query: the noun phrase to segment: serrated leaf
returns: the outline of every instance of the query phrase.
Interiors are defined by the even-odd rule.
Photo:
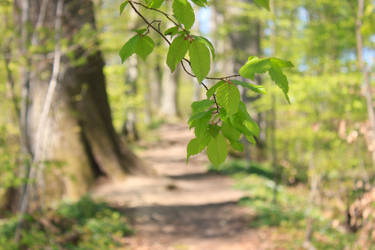
[[[207,4],[207,0],[192,0],[192,2],[193,2],[197,5],[201,7],[205,7]]]
[[[147,6],[151,8],[156,8],[156,9],[160,8],[164,1],[165,0],[148,0],[147,2]]]
[[[264,86],[260,85],[256,85],[254,84],[241,81],[235,80],[231,80],[231,82],[237,85],[239,85],[251,90],[257,93],[262,94],[266,94],[266,90],[265,90]]]
[[[215,49],[212,43],[206,38],[202,36],[200,36],[196,37],[196,38],[201,40],[202,42],[206,44],[206,45],[210,50],[213,60],[214,59],[216,55],[215,53]]]
[[[173,72],[174,72],[177,66],[185,56],[190,46],[190,43],[184,38],[184,34],[180,36],[176,37],[171,44],[168,51],[167,58],[167,64],[171,70]]]
[[[248,140],[248,142],[255,145],[256,144],[256,140],[255,140],[254,136],[248,135],[244,137]]]
[[[242,141],[237,140],[233,141],[235,140],[230,140],[230,144],[233,149],[238,151],[243,152],[244,150],[244,145],[240,142]]]
[[[218,125],[210,124],[209,124],[208,128],[208,132],[212,137],[216,137],[219,133],[221,129]]]
[[[227,139],[235,141],[239,139],[241,135],[241,133],[236,130],[232,125],[227,122],[223,122],[222,125],[222,132],[223,134]]]
[[[190,118],[188,122],[190,128],[194,127],[203,126],[208,126],[208,124],[211,119],[212,115],[212,111],[208,111],[206,112],[200,112],[193,114]]]
[[[283,60],[276,58],[265,58],[261,59],[257,57],[249,57],[248,62],[241,68],[239,72],[242,77],[247,78],[254,80],[255,74],[268,72],[271,78],[277,86],[281,88],[285,95],[285,96],[289,103],[290,101],[288,94],[289,90],[289,86],[287,78],[283,73],[282,68],[290,68],[294,66],[291,62]]]
[[[205,99],[206,100],[204,100],[193,102],[191,106],[193,113],[201,112],[207,110],[207,108],[208,108],[214,104],[214,101]]]
[[[177,26],[173,26],[175,27],[172,27],[168,29],[164,32],[164,35],[169,35],[173,36],[177,34],[179,29]]]
[[[255,74],[258,74],[267,72],[270,68],[271,67],[269,58],[261,58],[263,59],[256,57],[249,57],[249,58],[246,64],[240,68],[239,72],[242,77],[247,78],[254,80],[255,78]]]
[[[208,47],[203,43],[200,40],[196,39],[191,44],[189,50],[189,54],[193,73],[195,74],[199,82],[201,82],[205,79],[208,74],[210,70],[211,62],[210,57],[210,53]]]
[[[270,8],[269,0],[254,0],[255,3],[260,6],[268,10],[269,12]]]
[[[128,0],[124,1],[120,6],[120,16],[122,14],[125,8],[128,4]]]
[[[213,165],[218,166],[224,162],[227,156],[228,152],[227,145],[226,141],[224,137],[220,132],[216,137],[211,138],[210,142],[208,143],[207,150],[207,154],[209,159]]]
[[[123,64],[125,60],[135,53],[135,46],[138,41],[140,37],[139,35],[134,35],[129,41],[124,44],[119,53],[121,60]]]
[[[194,11],[191,5],[188,1],[189,0],[174,0],[172,8],[173,8],[173,12],[176,18],[180,23],[184,25],[185,29],[189,30],[193,25],[195,21],[195,16]]]
[[[215,93],[217,89],[218,88],[224,84],[226,84],[226,82],[224,81],[220,81],[217,83],[209,89],[206,93],[207,98],[208,98],[212,97]]]
[[[239,105],[239,111],[238,113],[242,120],[248,120],[252,121],[252,119],[250,115],[247,110],[246,105],[241,101]]]
[[[236,114],[230,117],[230,120],[234,128],[235,128],[244,135],[247,136],[252,136],[252,133],[248,130],[246,126],[243,125],[244,120],[243,119],[237,112]]]
[[[243,123],[246,128],[255,136],[258,137],[259,135],[259,131],[260,133],[259,127],[255,121],[251,120],[245,120]]]
[[[274,65],[276,65],[280,67],[281,68],[291,68],[295,66],[289,61],[284,60],[277,58],[270,58],[271,63]]]
[[[142,29],[138,29],[134,31],[136,32],[140,35],[141,35],[147,31],[147,29],[145,28],[140,28]]]
[[[187,147],[187,163],[189,160],[190,156],[198,154],[204,150],[206,146],[207,145],[202,144],[200,140],[197,138],[193,138],[189,143]]]
[[[232,115],[238,112],[239,105],[241,99],[240,98],[240,93],[238,89],[235,85],[227,83],[219,87],[216,92],[216,98],[219,105],[224,107],[227,112],[228,115]]]
[[[269,74],[271,78],[275,83],[277,86],[281,88],[284,93],[285,96],[289,103],[290,103],[290,100],[288,95],[289,89],[289,84],[286,76],[283,74],[282,69],[282,65],[285,67],[293,67],[289,65],[289,64],[278,61],[271,59],[271,67],[269,71]]]
[[[146,60],[147,56],[152,52],[155,46],[155,45],[152,39],[148,36],[140,36],[139,40],[136,42],[135,47],[135,53],[139,56],[144,60]]]
[[[196,125],[194,132],[195,136],[198,138],[205,138],[209,137],[208,126],[208,124],[201,124],[197,126]],[[208,144],[208,141],[207,142]]]

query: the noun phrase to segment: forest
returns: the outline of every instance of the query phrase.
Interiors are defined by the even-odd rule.
[[[34,249],[219,250],[299,249],[314,250],[375,250],[375,109],[373,100],[375,83],[375,0],[0,0],[0,250]]]

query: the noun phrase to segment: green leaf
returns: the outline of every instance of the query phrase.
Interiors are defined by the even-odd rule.
[[[241,101],[239,105],[239,110],[238,114],[240,115],[243,120],[252,120],[252,119],[248,112],[245,104]]]
[[[193,113],[201,112],[206,110],[208,108],[214,104],[214,101],[205,99],[206,100],[204,100],[193,102],[191,106]]]
[[[188,123],[191,129],[193,127],[204,126],[208,126],[208,124],[211,119],[212,115],[212,111],[210,109],[209,111],[203,112],[199,112],[192,115],[189,120]]]
[[[213,165],[218,166],[224,162],[227,156],[228,152],[227,145],[226,141],[224,137],[220,132],[216,137],[211,138],[210,142],[208,143],[207,150],[207,154],[209,159]]]
[[[147,31],[147,29],[145,28],[140,28],[142,29],[138,29],[134,31],[136,32],[140,35],[141,35]]]
[[[256,140],[255,140],[254,136],[250,136],[252,135],[248,136],[245,136],[249,143],[256,145],[254,144],[256,144]]]
[[[290,101],[288,94],[289,90],[289,86],[287,78],[283,73],[282,68],[290,68],[294,66],[291,62],[283,60],[276,58],[265,58],[261,59],[257,57],[249,57],[248,62],[241,68],[239,72],[242,77],[247,78],[254,80],[255,74],[268,72],[271,78],[277,86],[281,88],[285,95],[285,96],[289,103]]]
[[[193,2],[197,5],[201,7],[203,7],[207,6],[207,0],[192,0],[192,2]]]
[[[227,139],[235,141],[239,139],[241,135],[241,133],[236,130],[232,125],[227,122],[223,122],[222,125],[222,132],[223,134]]]
[[[219,87],[216,92],[216,98],[219,105],[223,106],[226,110],[228,115],[232,115],[236,113],[237,113],[240,101],[240,93],[238,89],[235,85],[227,83]]]
[[[262,94],[266,94],[266,90],[265,90],[264,86],[260,85],[256,85],[254,84],[241,81],[235,80],[231,80],[231,82],[237,85],[239,85],[251,90],[257,93]]]
[[[208,74],[210,70],[210,65],[211,63],[210,58],[210,54],[209,50],[206,45],[199,40],[200,39],[195,39],[190,46],[189,50],[189,54],[191,63],[192,70],[196,76],[199,82],[201,82],[205,79]]]
[[[153,51],[155,45],[152,39],[148,36],[140,36],[139,40],[136,42],[135,47],[135,53],[140,56],[143,60],[146,60],[147,56]]]
[[[226,82],[224,81],[220,81],[217,83],[209,89],[206,93],[207,98],[208,98],[212,97],[215,93],[217,89],[218,88],[224,84],[226,84]]]
[[[244,145],[240,142],[242,141],[237,140],[233,141],[235,140],[230,140],[231,147],[235,150],[242,152],[244,151]]]
[[[189,30],[193,25],[195,21],[195,16],[194,11],[188,0],[174,0],[173,5],[173,12],[176,18],[180,23],[184,25],[185,29]]]
[[[190,156],[198,154],[203,151],[207,144],[206,145],[202,144],[200,140],[197,138],[193,138],[189,143],[187,147],[187,163],[189,160]]]
[[[270,8],[269,0],[254,0],[255,3],[260,6],[268,10],[269,12]]]
[[[218,125],[213,124],[209,124],[208,129],[209,134],[213,137],[216,137],[219,133],[221,129]]]
[[[258,124],[255,121],[251,120],[245,120],[243,123],[246,128],[255,136],[257,137],[259,136],[259,132],[260,132]]]
[[[128,4],[128,0],[124,1],[120,6],[120,15],[121,15],[125,8]]]
[[[164,1],[165,0],[147,0],[147,6],[151,8],[156,8],[156,9],[160,8]]]
[[[291,64],[287,64],[287,62],[283,63],[285,62],[280,61],[280,59],[272,58],[271,61],[271,67],[269,71],[269,74],[271,78],[275,83],[277,86],[281,88],[284,93],[285,96],[289,103],[290,103],[290,100],[288,95],[289,89],[289,84],[287,78],[283,73],[282,71],[282,67],[290,67],[294,66],[290,63]]]
[[[242,77],[250,79],[255,80],[255,74],[264,73],[268,71],[271,67],[269,58],[263,58],[261,59],[257,57],[249,57],[248,61],[245,65],[240,68],[239,72]]]
[[[177,66],[185,56],[190,46],[190,42],[185,39],[184,34],[180,36],[176,37],[171,44],[168,51],[167,58],[167,64],[171,70],[173,72],[174,72]]]
[[[173,27],[172,27],[168,29],[164,32],[164,35],[169,35],[173,36],[177,34],[179,29],[179,27],[175,26]]]
[[[132,37],[128,42],[124,44],[119,53],[122,62],[123,64],[125,60],[135,53],[135,46],[137,43],[140,37],[139,35],[136,35]]]
[[[199,39],[204,43],[205,43],[208,48],[210,49],[213,60],[214,59],[216,55],[215,53],[215,49],[212,43],[206,38],[202,36],[196,36],[195,38]]]

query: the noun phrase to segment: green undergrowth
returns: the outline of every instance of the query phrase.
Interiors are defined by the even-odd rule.
[[[271,167],[266,165],[253,163],[251,164],[245,161],[233,161],[222,165],[220,169],[210,166],[208,171],[228,175],[235,179],[235,188],[246,191],[247,196],[239,200],[239,205],[251,208],[251,220],[249,227],[271,232],[270,238],[274,239],[276,245],[288,249],[301,249],[305,238],[306,223],[309,217],[314,219],[314,230],[313,245],[318,249],[346,249],[355,249],[353,245],[356,239],[356,235],[336,228],[332,226],[332,220],[326,216],[326,212],[323,208],[317,207],[309,210],[309,193],[308,186],[302,183],[295,185],[285,185],[289,183],[283,183],[277,186],[277,191],[276,202],[274,202],[274,193],[275,189],[274,174]]]
[[[75,203],[63,203],[55,210],[49,210],[38,213],[27,215],[21,234],[21,239],[17,244],[14,240],[15,231],[19,221],[16,217],[5,219],[0,222],[0,250],[33,249],[115,249],[119,248],[124,237],[133,233],[129,226],[125,217],[105,203],[93,201],[90,197],[85,197]]]

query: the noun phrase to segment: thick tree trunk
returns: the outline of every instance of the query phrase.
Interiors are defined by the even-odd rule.
[[[30,145],[30,152],[32,156],[39,155],[38,160],[32,167],[37,168],[39,173],[36,177],[36,188],[39,199],[45,205],[50,205],[63,198],[72,199],[77,199],[88,191],[90,186],[98,176],[104,175],[115,180],[123,178],[126,173],[137,173],[142,170],[136,157],[118,138],[113,127],[107,95],[103,70],[104,63],[95,38],[90,37],[89,41],[83,41],[76,38],[83,27],[88,28],[95,32],[95,22],[93,6],[91,0],[76,1],[72,0],[64,0],[62,23],[62,37],[68,39],[69,48],[75,48],[70,55],[62,53],[61,62],[58,74],[56,90],[53,99],[53,103],[44,124],[40,124],[41,115],[45,102],[51,76],[52,67],[48,52],[35,54],[31,57],[28,99],[26,109],[22,113],[26,114],[27,128],[25,132],[27,140]],[[26,1],[28,1],[28,9],[22,9],[29,12],[30,16],[29,22],[34,28],[41,10],[40,6],[43,0],[17,0],[16,7]],[[47,11],[43,25],[49,30],[53,30],[56,16],[54,11]],[[53,38],[53,32],[49,32],[48,37],[40,40],[40,48],[44,48]],[[48,1],[47,10],[56,10],[57,0]],[[37,137],[37,130],[42,126],[42,137]]]

